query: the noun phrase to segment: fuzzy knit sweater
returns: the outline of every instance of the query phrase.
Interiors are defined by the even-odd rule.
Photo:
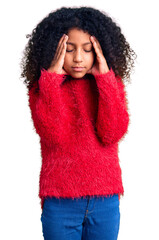
[[[112,67],[107,73],[94,75],[87,74],[81,79],[74,78],[67,76],[69,75],[53,73],[42,68],[38,84],[34,84],[32,88],[28,91],[29,105],[33,122],[33,128],[40,137],[41,154],[42,160],[39,183],[39,197],[41,201],[42,210],[45,196],[53,196],[59,198],[70,198],[90,196],[106,196],[116,194],[123,195],[124,191],[122,181],[122,174],[119,162],[118,153],[118,147],[119,141],[123,139],[128,130],[129,121],[128,106],[126,95],[125,86],[121,78],[115,76]],[[38,87],[38,91],[34,91]]]

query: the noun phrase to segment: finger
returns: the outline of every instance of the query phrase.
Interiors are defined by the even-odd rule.
[[[94,41],[96,42],[97,46],[101,51],[102,53],[102,49],[100,44],[96,37],[94,35]]]
[[[68,41],[68,37],[66,34],[64,38],[63,38],[60,46],[59,49],[57,56],[57,61],[59,59],[63,51],[63,48],[67,47],[65,46],[66,44],[67,39]]]
[[[54,56],[54,60],[56,60],[59,52],[60,48],[65,36],[65,35],[64,33],[62,37],[61,37],[59,42]]]
[[[93,46],[98,57],[99,56],[103,54],[102,52],[102,49],[99,43],[96,38],[91,36],[91,40],[93,44]]]
[[[64,39],[62,44],[61,45],[61,49],[59,51],[58,59],[57,60],[59,61],[64,60],[65,55],[66,51],[67,44],[66,43],[68,39],[68,36],[66,36],[65,39]]]

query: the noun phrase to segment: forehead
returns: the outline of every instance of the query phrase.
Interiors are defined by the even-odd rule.
[[[81,45],[90,45],[91,43],[90,36],[92,36],[88,33],[83,31],[83,30],[76,29],[73,29],[69,30],[69,31],[67,35],[68,35],[68,39],[67,44],[69,44],[74,45],[72,44]]]

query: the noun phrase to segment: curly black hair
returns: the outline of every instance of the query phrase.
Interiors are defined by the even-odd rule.
[[[50,13],[40,22],[37,25],[33,30],[32,33],[27,35],[29,39],[23,53],[24,54],[21,61],[21,69],[22,67],[21,77],[25,78],[24,82],[29,90],[32,86],[36,81],[37,83],[40,76],[42,68],[47,69],[49,68],[54,57],[58,43],[63,34],[67,34],[70,29],[76,28],[95,36],[98,40],[102,48],[103,54],[107,62],[109,69],[112,68],[116,76],[118,76],[125,80],[129,82],[131,72],[134,66],[134,61],[136,57],[136,53],[131,49],[129,44],[124,36],[121,31],[121,28],[114,22],[110,16],[103,11],[98,10],[90,7],[63,7]]]

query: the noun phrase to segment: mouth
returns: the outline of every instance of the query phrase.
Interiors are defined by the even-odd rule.
[[[84,67],[72,67],[74,71],[81,72],[79,71],[83,71]]]

